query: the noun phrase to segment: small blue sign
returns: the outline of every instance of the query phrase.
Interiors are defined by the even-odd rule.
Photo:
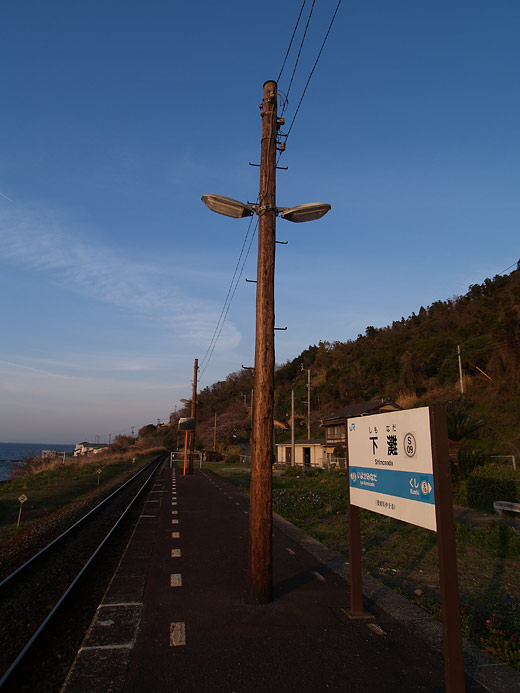
[[[402,471],[349,466],[349,481],[350,487],[430,504],[435,504],[432,474],[417,473]]]

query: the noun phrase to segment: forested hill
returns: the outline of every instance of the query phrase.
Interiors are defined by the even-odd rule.
[[[275,379],[276,401],[275,418],[284,423],[290,420],[291,389],[295,390],[297,409],[297,437],[306,437],[306,409],[308,368],[311,373],[311,406],[312,436],[320,436],[319,420],[347,404],[379,398],[390,398],[407,408],[435,403],[460,403],[461,394],[457,349],[460,344],[464,389],[463,408],[475,418],[483,419],[485,424],[480,434],[487,447],[507,447],[511,454],[520,447],[520,391],[518,381],[520,370],[520,263],[514,272],[470,286],[466,295],[449,300],[436,302],[384,328],[368,326],[364,334],[352,341],[331,343],[324,341],[308,348],[291,361],[277,368]],[[198,400],[199,431],[203,444],[211,446],[215,410],[220,443],[230,442],[233,433],[248,433],[252,372],[243,371],[229,375],[227,379],[201,391]]]

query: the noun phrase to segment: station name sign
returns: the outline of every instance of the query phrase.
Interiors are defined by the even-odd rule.
[[[347,419],[349,468],[350,501],[353,505],[436,531],[436,519],[430,416],[429,407]]]

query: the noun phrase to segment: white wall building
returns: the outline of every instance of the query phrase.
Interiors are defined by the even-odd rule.
[[[84,442],[76,444],[73,454],[75,456],[87,455],[88,454],[97,453],[107,447],[107,444],[92,444],[87,442]]]
[[[326,467],[326,460],[324,455],[323,448],[325,441],[320,439],[311,439],[309,440],[299,440],[295,441],[295,464],[299,466],[312,467]],[[288,465],[292,465],[292,449],[290,440],[285,442],[276,444],[276,462]]]

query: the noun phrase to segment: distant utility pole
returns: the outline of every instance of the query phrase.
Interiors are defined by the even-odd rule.
[[[309,367],[308,372],[308,380],[307,387],[308,391],[307,406],[307,437],[309,441],[311,437],[311,372]]]
[[[295,466],[296,463],[295,458],[295,432],[294,428],[295,424],[295,420],[294,397],[294,388],[291,391],[291,466]]]
[[[460,386],[461,394],[464,395],[464,391],[463,376],[462,372],[461,355],[460,345],[457,345],[457,349],[458,359],[459,370]]]
[[[259,202],[257,211],[259,216],[256,309],[255,368],[253,426],[250,495],[249,553],[248,574],[248,602],[254,604],[266,603],[272,600],[272,465],[274,449],[273,442],[274,392],[274,282],[276,227],[276,168],[278,119],[277,114],[277,83],[268,80],[263,86],[263,100],[260,107],[262,120]]]
[[[191,410],[191,417],[196,423],[196,410],[197,388],[198,359],[195,359],[194,364],[193,391],[192,395]],[[190,450],[189,457],[188,474],[192,475],[193,473],[194,453],[195,441],[195,427],[190,433]]]
[[[217,413],[215,410],[214,415],[214,433],[213,450],[216,451],[216,442],[217,422]]]

